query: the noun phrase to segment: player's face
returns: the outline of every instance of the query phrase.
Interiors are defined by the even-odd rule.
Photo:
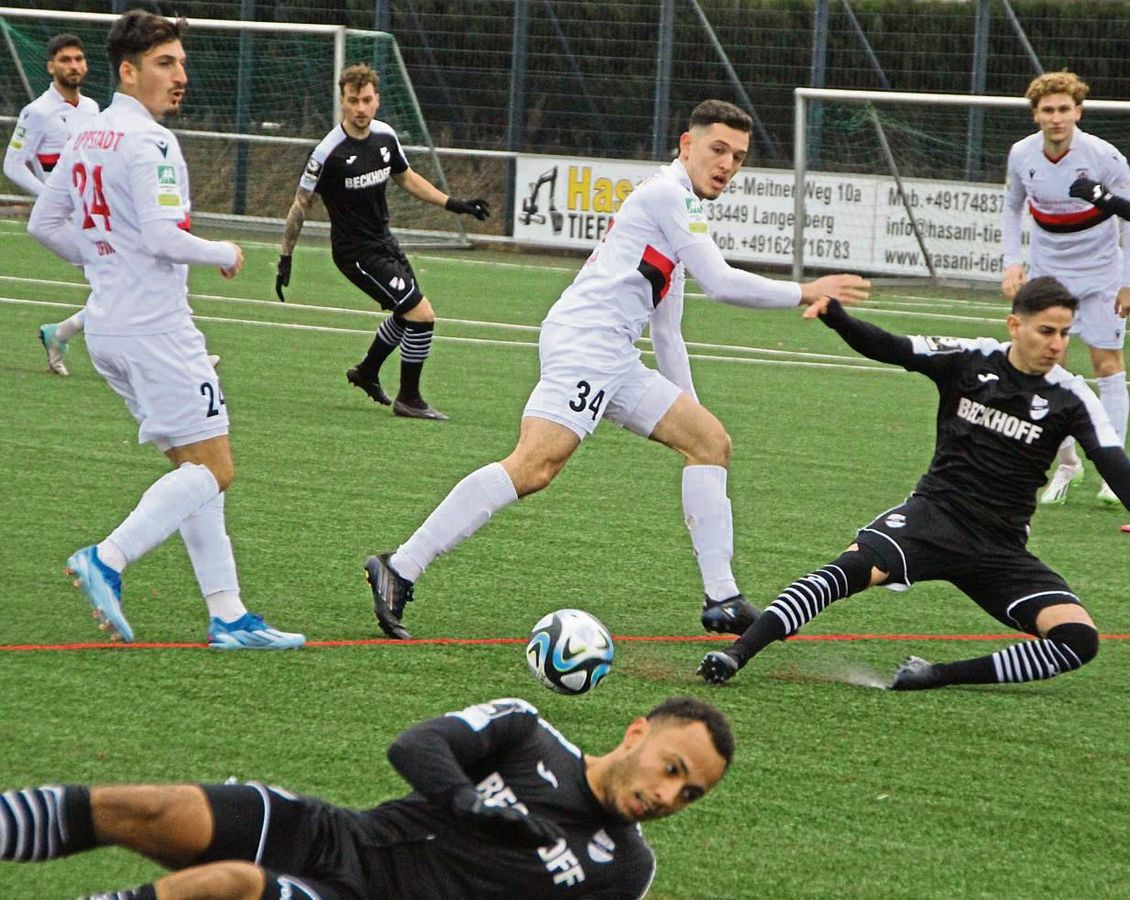
[[[84,52],[76,46],[62,47],[47,64],[47,70],[56,84],[61,88],[74,89],[79,87],[85,78],[88,70],[86,58]]]
[[[604,806],[628,822],[635,822],[664,817],[679,811],[705,794],[720,780],[725,771],[725,762],[714,747],[705,723],[662,720],[653,723],[639,718],[628,729],[627,738],[631,741],[623,756],[609,765],[602,789]]]
[[[1073,97],[1068,93],[1047,94],[1039,100],[1033,112],[1034,121],[1041,130],[1046,148],[1059,150],[1066,149],[1070,142],[1076,125],[1082,114],[1082,106],[1075,103]]]
[[[680,157],[689,175],[694,193],[702,199],[715,200],[740,168],[748,152],[749,137],[747,133],[721,123],[714,123],[708,126],[697,126],[680,137]]]
[[[365,84],[359,88],[353,85],[346,85],[343,90],[341,98],[343,117],[348,127],[353,131],[362,132],[367,130],[379,106],[379,95],[373,85]]]
[[[1056,365],[1062,363],[1068,346],[1074,315],[1072,310],[1059,306],[1028,315],[1008,315],[1007,324],[1012,342],[1009,352],[1009,360],[1014,367],[1027,374],[1044,375]]]
[[[179,111],[187,86],[186,58],[181,42],[174,40],[154,47],[141,56],[136,65],[127,60],[120,67],[121,84],[123,91],[136,99],[157,119]]]

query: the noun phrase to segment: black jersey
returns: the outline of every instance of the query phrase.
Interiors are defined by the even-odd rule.
[[[360,140],[350,137],[339,123],[310,153],[299,187],[320,193],[329,215],[331,228],[331,245],[335,256],[354,257],[373,242],[386,242],[392,239],[388,226],[389,217],[386,196],[386,188],[389,177],[406,171],[410,167],[395,132],[387,123],[372,120],[368,137]]]
[[[1023,533],[1035,509],[1036,495],[1063,439],[1073,436],[1124,504],[1130,505],[1130,463],[1101,404],[1084,380],[1057,366],[1043,376],[1021,373],[1008,360],[1009,344],[990,339],[965,339],[898,336],[848,315],[835,300],[821,319],[859,353],[878,361],[893,363],[931,378],[939,392],[934,455],[927,473],[919,480],[914,493],[937,500],[989,527],[1011,534]]]
[[[645,895],[654,874],[655,858],[638,825],[629,824],[601,806],[587,784],[584,755],[523,700],[507,699],[476,705],[417,725],[404,732],[389,749],[389,758],[400,773],[421,791],[377,807],[366,813],[375,845],[410,847],[410,852],[385,853],[375,847],[370,886],[377,896],[412,898],[635,898]],[[523,806],[529,813],[554,820],[567,834],[553,846],[534,848],[507,845],[485,838],[464,820],[455,820],[446,798],[452,789],[469,781],[489,803]]]

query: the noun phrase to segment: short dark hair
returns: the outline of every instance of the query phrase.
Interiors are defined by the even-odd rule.
[[[1028,280],[1019,290],[1013,300],[1011,313],[1019,315],[1031,315],[1053,307],[1063,307],[1075,312],[1078,308],[1078,300],[1062,283],[1052,276],[1040,276]]]
[[[345,68],[338,79],[339,90],[342,95],[347,85],[353,87],[359,92],[367,83],[372,85],[379,94],[379,74],[366,63],[358,63]]]
[[[691,114],[688,125],[688,130],[698,126],[708,126],[716,123],[720,123],[740,131],[751,133],[753,124],[751,116],[740,108],[730,102],[714,99],[710,99],[701,102],[694,109]]]
[[[134,9],[123,14],[114,24],[107,39],[107,52],[112,72],[116,78],[122,61],[128,61],[135,65],[146,52],[159,45],[182,39],[188,25],[184,17],[173,21],[141,9]]]
[[[55,55],[61,50],[68,47],[76,47],[85,54],[85,47],[81,38],[75,34],[69,33],[61,33],[51,38],[46,46],[46,56],[49,61],[54,59]]]
[[[674,720],[687,723],[702,722],[707,729],[715,749],[724,760],[727,769],[732,761],[734,750],[734,737],[726,717],[717,709],[704,701],[688,696],[668,697],[645,716],[650,721]]]

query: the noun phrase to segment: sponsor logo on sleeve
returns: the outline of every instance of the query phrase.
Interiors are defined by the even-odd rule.
[[[322,163],[318,162],[312,155],[308,160],[304,172],[304,176],[311,179],[316,179],[319,177],[322,170]]]
[[[157,205],[163,207],[180,207],[182,203],[177,177],[176,166],[169,164],[159,164],[156,169],[157,191]]]
[[[709,231],[702,202],[697,197],[686,197],[685,201],[689,222],[689,230],[695,234],[708,234]]]
[[[15,150],[19,150],[23,148],[24,140],[26,137],[26,127],[18,124],[13,133],[10,143],[11,148]]]

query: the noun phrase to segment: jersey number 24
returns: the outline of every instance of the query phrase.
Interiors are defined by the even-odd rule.
[[[89,178],[85,165],[77,162],[72,169],[72,183],[81,197],[84,215],[82,226],[84,230],[95,227],[94,216],[102,217],[104,230],[108,232],[112,230],[110,223],[110,210],[105,198],[102,185],[102,165],[93,166]],[[88,185],[90,189],[88,202]]]

